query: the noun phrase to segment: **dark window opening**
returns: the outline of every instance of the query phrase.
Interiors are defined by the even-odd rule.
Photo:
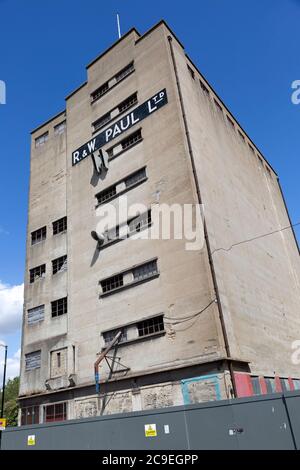
[[[134,185],[140,181],[146,178],[146,168],[141,168],[143,169],[138,170],[130,175],[126,178],[125,177],[125,182],[126,188],[130,187]]]
[[[39,424],[39,406],[30,406],[21,409],[21,426],[25,425],[38,424]]]
[[[67,267],[67,255],[62,256],[52,261],[52,272],[54,276],[56,273],[66,271]]]
[[[47,422],[62,421],[67,419],[67,404],[65,401],[64,403],[60,403],[52,405],[48,405],[44,407],[45,413],[45,422]]]
[[[46,226],[43,227],[37,230],[32,232],[31,235],[31,244],[34,245],[46,239]]]
[[[95,131],[101,128],[111,120],[111,112],[107,113],[97,120],[93,125],[94,125],[94,129]]]
[[[46,267],[46,266],[44,263],[43,265],[30,269],[30,283],[34,283],[36,281],[45,277]]]
[[[122,113],[137,103],[137,93],[134,93],[125,100],[118,105],[118,109],[120,114]]]
[[[110,83],[106,82],[97,89],[92,94],[92,99],[93,101],[98,99],[104,95],[109,89],[109,84]]]
[[[114,196],[116,195],[116,185],[114,185],[102,191],[96,195],[98,202],[98,204],[102,204],[106,201],[110,199]]]
[[[229,123],[230,123],[233,128],[235,127],[235,125],[231,118],[228,116],[227,115],[227,119]]]
[[[164,331],[164,326],[163,315],[146,320],[137,323],[138,333],[139,337],[143,337],[146,336],[163,331]]]
[[[223,113],[223,108],[222,107],[216,99],[214,99],[214,102],[218,110]]]
[[[53,235],[55,235],[66,231],[67,229],[67,217],[63,217],[63,218],[57,220],[53,222]]]
[[[203,91],[207,94],[209,94],[209,90],[204,83],[200,80],[199,79],[200,86]]]
[[[128,222],[129,233],[139,232],[140,231],[145,228],[150,226],[151,224],[151,210],[148,210],[148,211],[132,219]]]
[[[52,318],[55,317],[62,315],[67,313],[67,297],[65,297],[51,302],[51,312]]]
[[[118,82],[124,78],[132,72],[134,71],[134,62],[132,62],[125,67],[119,72],[115,75],[116,81]]]
[[[193,80],[195,79],[195,73],[193,69],[187,64],[187,67]]]
[[[119,331],[123,332],[122,333],[120,337],[118,342],[121,343],[127,341],[127,330],[124,328],[118,328],[120,329],[116,329],[109,331],[103,333],[103,337],[106,345],[108,345],[114,338]]]
[[[122,148],[123,150],[127,149],[131,147],[135,144],[141,140],[142,140],[142,136],[141,129],[139,129],[139,130],[129,136],[121,142]]]
[[[157,260],[154,260],[137,267],[133,269],[133,274],[135,282],[136,281],[143,280],[158,274],[157,264]]]
[[[109,292],[114,290],[122,286],[123,286],[123,274],[118,274],[102,281],[101,282],[102,289],[103,293]]]

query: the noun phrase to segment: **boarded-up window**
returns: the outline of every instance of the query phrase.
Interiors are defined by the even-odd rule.
[[[44,311],[45,307],[44,305],[40,305],[40,306],[34,308],[28,309],[28,313],[27,311],[28,317],[28,324],[31,325],[39,322],[43,320],[44,320]]]
[[[56,350],[51,352],[51,378],[59,377],[65,375],[67,372],[67,348],[61,348],[63,349]]]
[[[40,350],[25,355],[25,369],[26,371],[30,371],[41,367],[41,350]]]

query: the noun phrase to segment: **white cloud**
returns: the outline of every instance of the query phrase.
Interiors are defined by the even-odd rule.
[[[19,348],[18,351],[12,356],[14,357],[8,357],[7,360],[6,381],[6,383],[8,379],[12,379],[17,376],[19,375],[20,367],[20,359],[21,351]],[[0,366],[0,388],[2,388],[3,374],[4,358],[4,354],[1,355]]]
[[[20,285],[12,286],[4,284],[0,280],[0,332],[1,336],[17,332],[21,327],[23,304],[23,296],[24,284]]]

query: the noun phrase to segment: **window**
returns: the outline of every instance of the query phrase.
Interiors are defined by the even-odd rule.
[[[122,113],[137,103],[137,93],[134,93],[125,100],[118,105],[118,109],[120,114]]]
[[[253,146],[248,143],[249,148],[253,154],[254,152],[255,154],[254,148],[252,147]]]
[[[151,223],[151,210],[148,210],[148,211],[132,219],[128,222],[129,234],[140,231],[144,228],[149,227]]]
[[[61,403],[57,403],[52,405],[48,405],[44,407],[45,422],[48,422],[63,421],[67,419],[67,404],[68,403],[65,402]]]
[[[193,69],[187,64],[188,71],[189,71],[191,76],[194,81],[195,78],[195,73]]]
[[[133,186],[146,178],[146,169],[145,167],[139,170],[138,170],[130,175],[126,178],[125,177],[125,182],[126,188]]]
[[[37,267],[30,269],[30,283],[34,283],[36,281],[45,277],[46,267],[46,265],[44,264]]]
[[[145,336],[152,335],[152,334],[164,331],[164,326],[163,315],[156,317],[145,320],[137,323],[138,333],[139,337],[143,337]]]
[[[238,130],[238,133],[240,137],[243,141],[245,141],[245,137],[244,136],[240,130]]]
[[[41,350],[26,354],[25,355],[25,369],[26,371],[30,371],[41,367]]]
[[[103,293],[109,292],[114,290],[122,286],[123,286],[123,274],[119,274],[111,277],[102,281],[101,282],[102,289]]]
[[[107,82],[105,83],[99,87],[96,91],[92,93],[92,99],[93,101],[98,99],[102,97],[109,89],[109,82]]]
[[[35,139],[35,147],[38,147],[43,145],[48,141],[49,135],[48,131],[46,132],[40,136]]]
[[[101,128],[107,124],[111,119],[111,113],[109,112],[104,115],[96,121],[94,122],[93,126],[95,131]]]
[[[43,227],[37,230],[32,232],[31,235],[31,245],[34,245],[46,239],[46,226]]]
[[[214,99],[214,102],[218,110],[222,113],[223,113],[223,111],[222,107],[216,99]]]
[[[266,168],[268,174],[270,178],[272,178],[272,174],[270,169],[267,165]]]
[[[52,318],[62,315],[67,313],[67,297],[65,297],[51,302],[51,312]]]
[[[59,135],[64,133],[66,128],[66,121],[64,121],[58,124],[59,125],[54,126],[54,133],[55,135]]]
[[[116,195],[116,185],[114,185],[102,191],[96,195],[98,202],[98,204],[102,204]]]
[[[265,381],[267,389],[267,393],[269,394],[274,393],[276,392],[275,379],[273,378],[267,378],[266,376]]]
[[[200,86],[203,91],[207,94],[209,94],[209,90],[204,83],[200,80],[199,79]]]
[[[264,168],[264,166],[263,159],[258,155],[257,154],[258,160],[259,162],[261,167]]]
[[[121,343],[127,341],[127,330],[124,328],[118,328],[120,329],[116,329],[108,331],[103,333],[103,337],[106,345],[108,345],[114,338],[119,331],[123,332],[122,333],[120,337],[118,342]]]
[[[21,409],[21,426],[25,425],[38,424],[39,424],[39,406],[28,406],[30,407],[25,407]]]
[[[125,67],[119,72],[115,75],[116,81],[118,82],[120,81],[134,71],[134,62],[132,62]]]
[[[57,220],[52,224],[53,226],[53,235],[55,235],[66,231],[67,229],[67,217],[63,217],[63,218]]]
[[[28,308],[27,314],[28,325],[32,325],[41,321],[44,320],[44,315],[45,305],[40,305],[40,306],[29,309]]]
[[[155,275],[158,274],[157,265],[157,260],[153,260],[144,264],[133,269],[133,276],[135,281],[138,281],[146,279]]]
[[[131,147],[141,140],[142,140],[141,128],[139,130],[135,132],[126,138],[121,141],[122,149],[125,150]]]
[[[62,256],[52,261],[52,271],[53,275],[54,275],[59,272],[62,272],[67,270],[67,255]]]
[[[261,394],[261,390],[260,386],[259,377],[251,377],[252,387],[253,385],[253,391],[254,395],[259,395]]]
[[[62,348],[62,349],[50,352],[50,374],[51,378],[60,377],[67,374],[67,355],[68,349],[66,348]]]

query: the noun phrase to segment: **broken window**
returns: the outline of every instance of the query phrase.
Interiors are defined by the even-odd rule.
[[[46,226],[32,232],[31,235],[31,245],[34,245],[46,239]]]
[[[52,261],[52,271],[53,275],[54,275],[59,272],[62,272],[67,270],[67,255],[62,256]]]
[[[125,67],[119,72],[115,75],[116,81],[118,82],[120,81],[128,75],[134,71],[134,62],[132,62]]]
[[[137,93],[134,93],[125,100],[118,105],[118,109],[120,114],[122,113],[137,103]]]
[[[53,222],[53,235],[55,235],[66,231],[67,229],[67,217],[63,217],[63,218],[57,220]]]
[[[51,302],[51,313],[52,317],[56,317],[67,313],[67,297],[59,299]]]
[[[126,138],[121,141],[122,149],[125,150],[131,147],[137,143],[142,140],[142,136],[141,129],[138,130]]]
[[[102,85],[92,93],[92,99],[93,101],[98,99],[104,95],[109,89],[109,84],[110,83],[106,82]]]
[[[138,281],[146,279],[155,275],[158,274],[157,264],[157,260],[153,260],[153,261],[148,262],[133,269],[133,276],[135,281]]]
[[[159,332],[164,331],[164,326],[163,315],[155,317],[137,323],[138,334],[140,338],[141,337],[142,337],[154,334]]]
[[[121,343],[127,341],[127,332],[126,328],[118,328],[120,329],[116,329],[108,331],[103,333],[103,337],[106,345],[108,345],[114,338],[119,331],[123,332],[122,333],[119,339],[119,343]]]
[[[125,184],[127,188],[132,186],[136,184],[146,178],[146,169],[145,167],[139,170],[138,170],[130,175],[126,178],[125,179]]]
[[[34,283],[36,281],[45,277],[46,267],[46,265],[44,264],[37,267],[30,269],[30,283]]]

